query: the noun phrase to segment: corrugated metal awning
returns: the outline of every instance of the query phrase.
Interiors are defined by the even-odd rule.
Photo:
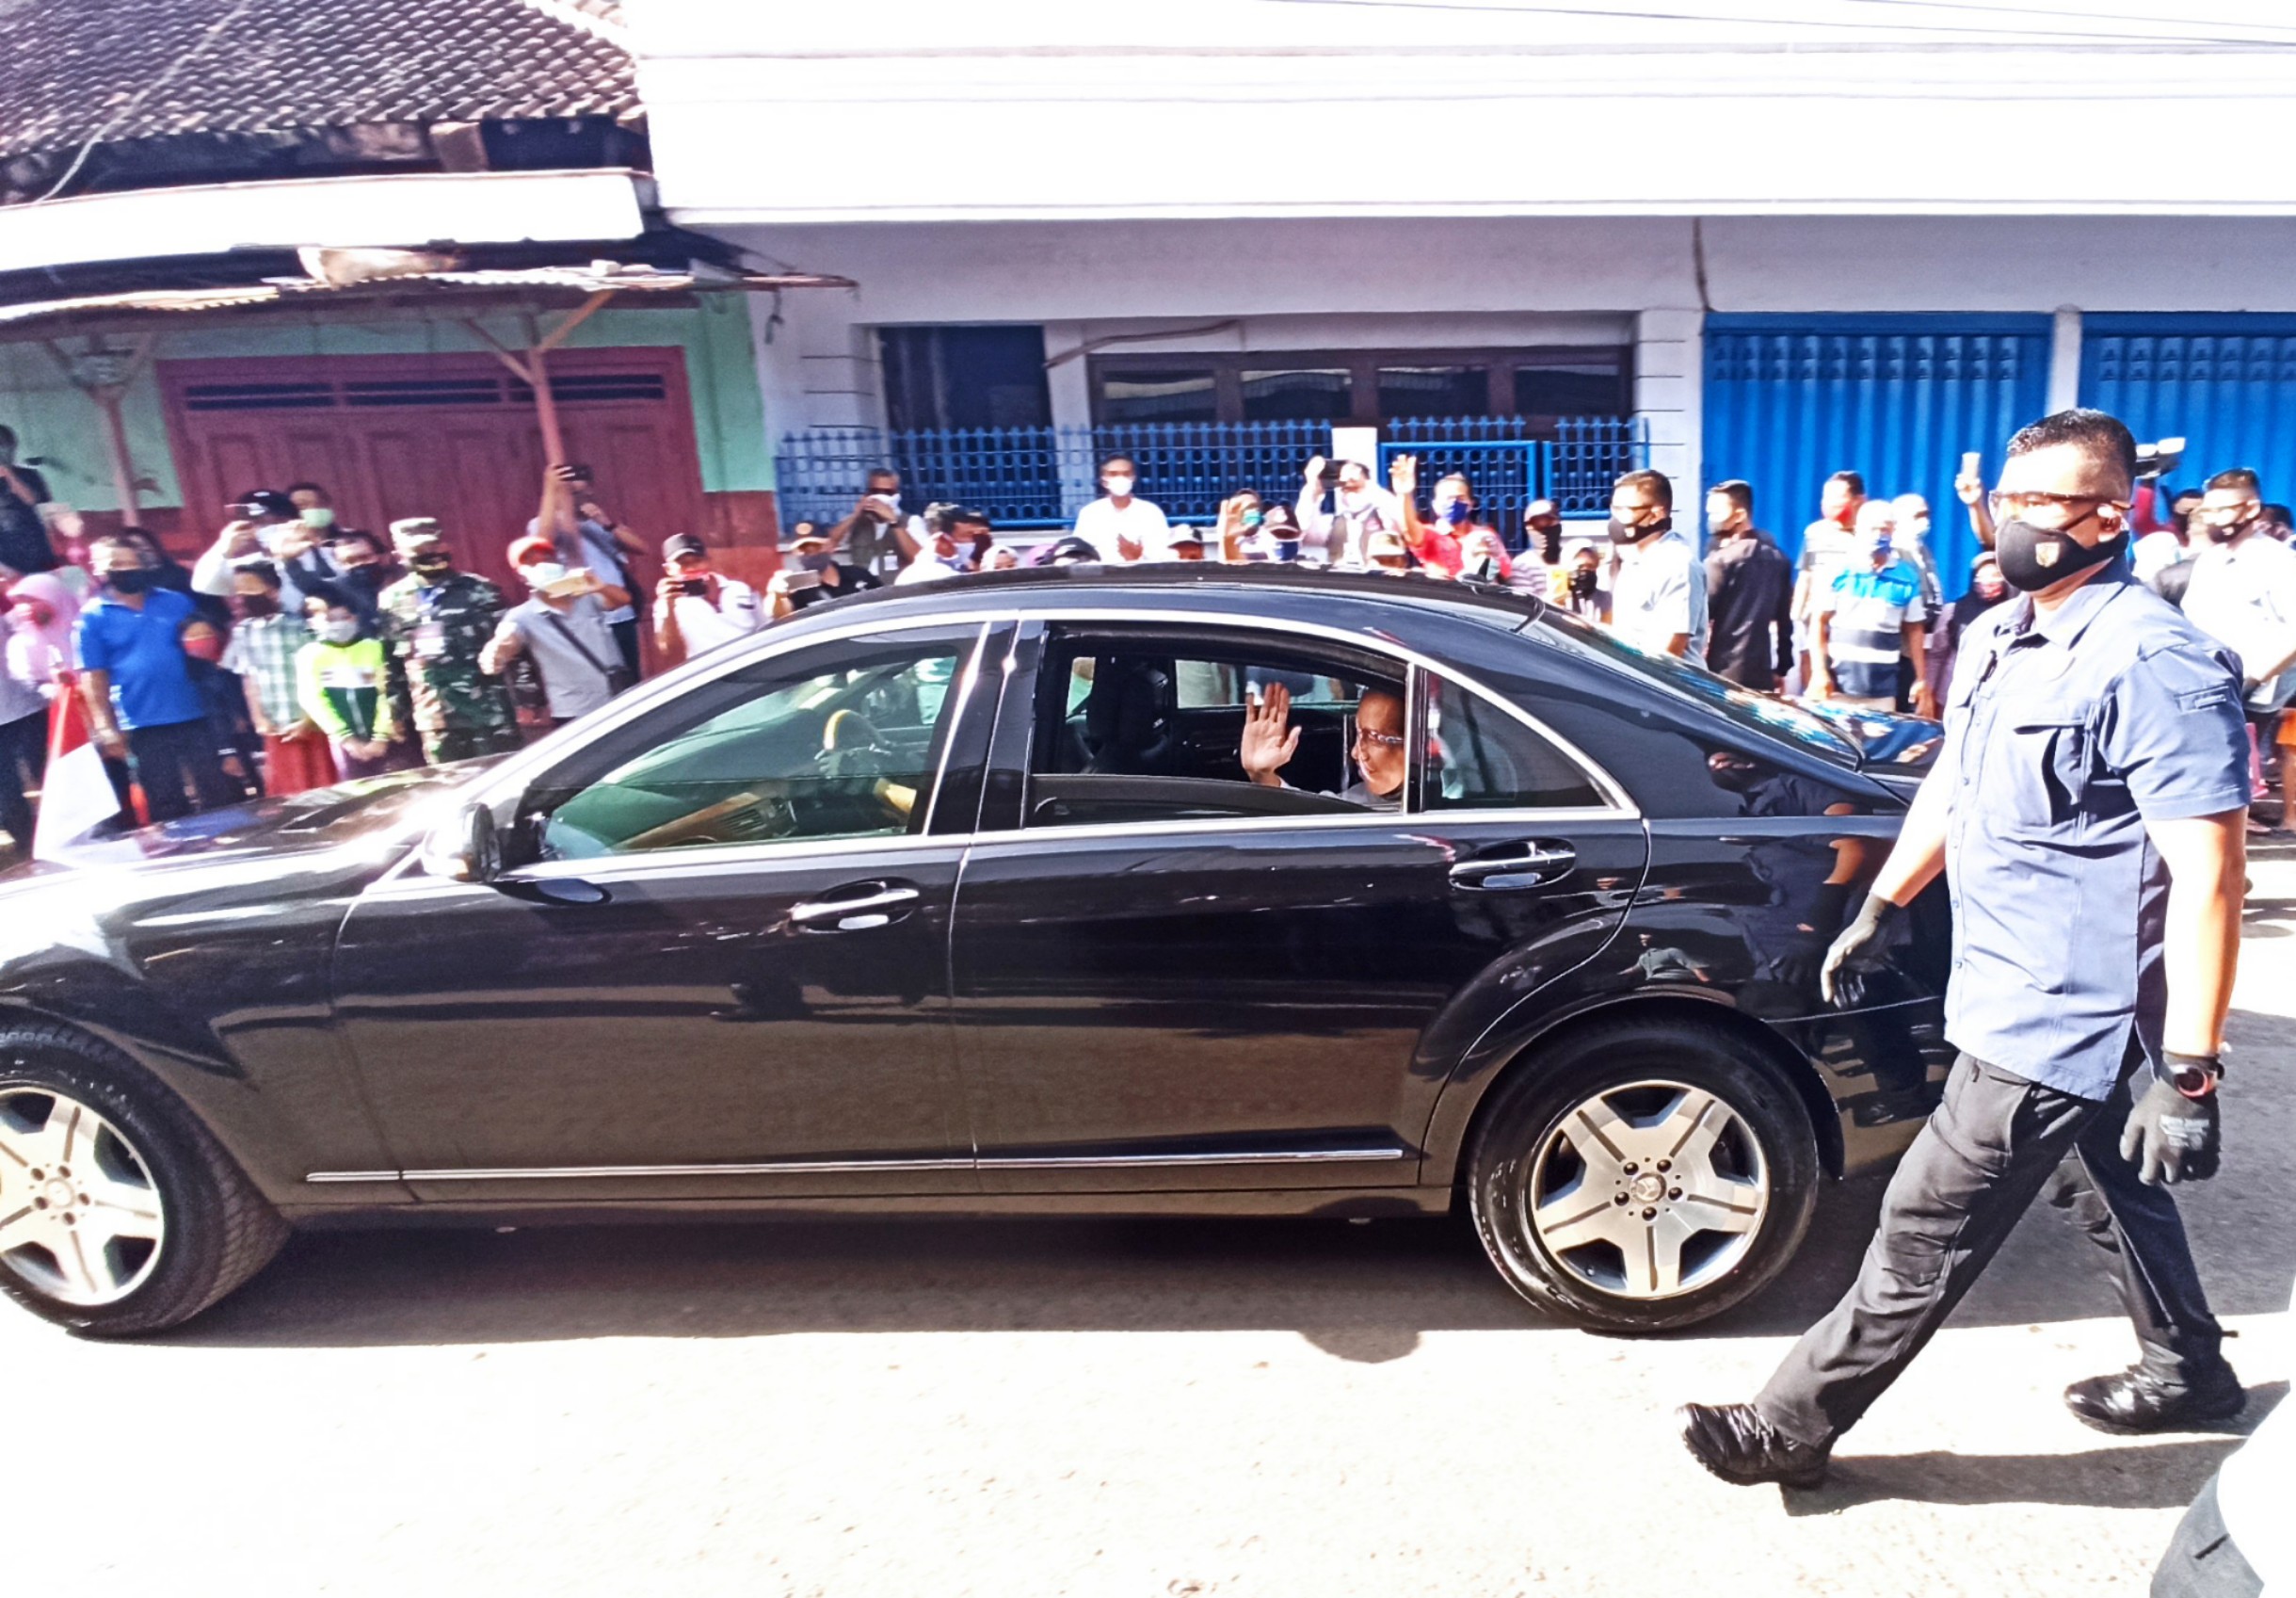
[[[307,252],[306,261],[319,269],[305,277],[266,279],[240,285],[142,289],[0,305],[0,336],[38,336],[144,328],[193,315],[263,313],[271,309],[442,304],[458,314],[471,314],[506,303],[529,310],[578,305],[599,295],[651,297],[855,286],[852,280],[828,274],[737,272],[711,269],[672,270],[601,260],[585,265],[489,269],[394,269],[367,252]],[[382,270],[361,271],[359,255]]]

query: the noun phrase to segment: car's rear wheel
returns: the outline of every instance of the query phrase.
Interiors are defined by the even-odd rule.
[[[129,1335],[163,1330],[189,1319],[248,1281],[277,1252],[288,1230],[203,1126],[102,1043],[66,1028],[0,1027],[0,1291],[49,1320],[92,1335]]]
[[[1688,1021],[1615,1022],[1569,1033],[1502,1082],[1478,1130],[1469,1168],[1469,1202],[1479,1235],[1501,1274],[1531,1302],[1592,1330],[1654,1332],[1694,1325],[1740,1302],[1778,1274],[1800,1244],[1814,1208],[1819,1168],[1815,1139],[1799,1098],[1760,1052],[1728,1030]]]

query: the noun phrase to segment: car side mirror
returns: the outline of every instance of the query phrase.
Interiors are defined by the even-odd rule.
[[[490,806],[473,802],[433,831],[425,849],[425,865],[432,874],[458,880],[485,883],[496,880],[504,870],[502,841]]]

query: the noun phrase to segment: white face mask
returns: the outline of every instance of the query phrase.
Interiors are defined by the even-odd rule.
[[[531,563],[523,569],[529,587],[538,590],[545,589],[564,579],[568,570],[561,564],[551,562]]]
[[[317,629],[319,638],[329,644],[340,645],[348,645],[357,639],[359,633],[359,623],[354,620],[329,620],[321,623]]]
[[[1129,497],[1132,492],[1135,480],[1128,476],[1111,476],[1102,479],[1103,486],[1108,494],[1113,497]]]

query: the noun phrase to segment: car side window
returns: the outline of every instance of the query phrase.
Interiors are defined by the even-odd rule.
[[[683,698],[587,747],[535,785],[521,809],[521,825],[540,859],[575,859],[763,842],[901,835],[923,831],[939,758],[959,706],[958,689],[980,630],[940,627],[905,639],[843,640],[776,657],[698,686]]]
[[[1039,695],[1025,815],[1029,827],[1351,813],[1401,808],[1401,754],[1385,793],[1368,792],[1355,755],[1368,696],[1370,717],[1401,747],[1403,671],[1385,674],[1373,661],[1328,656],[1287,640],[1238,635],[1112,635],[1057,634],[1049,647]]]
[[[1426,676],[1428,745],[1422,799],[1428,811],[1495,809],[1546,809],[1599,807],[1607,801],[1582,768],[1552,742],[1488,699],[1435,672]]]

